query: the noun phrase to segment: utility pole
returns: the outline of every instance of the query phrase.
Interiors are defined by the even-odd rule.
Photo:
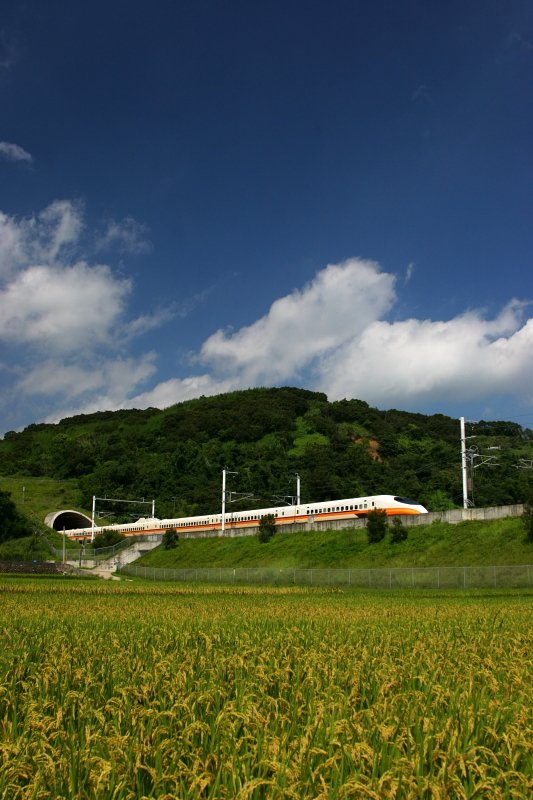
[[[237,475],[238,473],[233,471],[229,471],[225,467],[222,472],[222,511],[221,532],[221,536],[225,535],[225,520],[226,498],[226,479],[227,475]]]
[[[475,446],[467,448],[466,443],[467,439],[475,438],[475,436],[466,437],[465,432],[465,422],[464,417],[460,417],[461,433],[461,448],[462,470],[463,496],[463,508],[474,506],[473,497],[468,496],[473,494],[473,476],[474,470],[481,466],[488,464],[498,466],[494,462],[497,456],[489,456],[479,453],[479,449]],[[476,465],[475,461],[476,459],[482,459]],[[500,449],[494,447],[488,449]]]
[[[463,508],[468,508],[468,477],[467,472],[466,449],[465,422],[465,418],[461,416],[460,421],[461,451],[462,473],[463,501]]]
[[[295,473],[296,481],[296,495],[273,495],[274,498],[287,504],[293,506],[299,506],[301,501],[300,484],[300,475],[297,473]]]
[[[96,501],[96,497],[97,496],[93,495],[92,502],[92,511],[91,532],[91,542],[93,542],[95,534],[95,515]]]

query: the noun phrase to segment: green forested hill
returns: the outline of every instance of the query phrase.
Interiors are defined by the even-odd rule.
[[[8,432],[0,443],[0,476],[24,475],[78,481],[78,507],[90,508],[92,496],[155,499],[158,517],[220,511],[222,468],[239,472],[228,481],[228,490],[253,495],[232,508],[281,504],[277,498],[295,494],[296,472],[300,475],[303,502],[378,493],[395,493],[417,498],[432,511],[462,504],[459,421],[442,415],[428,416],[395,410],[381,411],[360,400],[328,401],[325,395],[295,388],[279,388],[242,391],[184,402],[164,410],[128,410],[75,416],[55,424],[31,425],[20,433]],[[475,469],[475,501],[478,506],[522,502],[527,498],[533,471],[517,468],[520,459],[533,458],[533,432],[511,422],[482,422],[468,427],[480,453],[495,454],[498,466]]]

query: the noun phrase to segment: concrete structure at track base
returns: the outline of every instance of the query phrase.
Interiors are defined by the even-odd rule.
[[[69,530],[79,528],[86,528],[92,526],[92,521],[90,517],[76,510],[60,510],[49,513],[44,520],[45,524],[49,527],[60,532],[64,530]]]
[[[524,507],[521,503],[512,505],[472,508],[458,508],[445,511],[422,514],[409,514],[400,516],[402,524],[407,527],[430,524],[434,522],[441,522],[456,524],[467,521],[486,521],[511,517],[519,517],[524,513]],[[366,518],[359,519],[311,520],[279,526],[279,530],[287,533],[301,531],[339,530],[349,528],[365,528]],[[45,524],[60,532],[69,530],[71,537],[76,529],[91,527],[91,519],[80,512],[69,510],[52,512],[45,518]],[[237,537],[255,535],[259,527],[253,523],[248,526],[236,529],[232,528],[233,520],[232,515],[228,514],[226,520],[226,536]],[[204,531],[187,530],[183,531],[178,528],[179,538],[210,538],[221,534],[211,529]],[[164,529],[160,530],[160,520],[144,520],[147,529],[138,531],[138,535],[163,535]],[[149,530],[151,522],[159,530]],[[95,526],[95,533],[101,532],[101,528]]]

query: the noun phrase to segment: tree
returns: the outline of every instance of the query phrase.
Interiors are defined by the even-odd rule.
[[[126,539],[126,536],[117,531],[108,529],[106,529],[95,535],[92,544],[95,549],[100,548],[111,547]]]
[[[258,538],[261,543],[267,543],[272,538],[275,533],[275,525],[276,523],[274,514],[268,514],[261,517],[257,534]]]
[[[30,523],[23,515],[19,513],[14,503],[11,499],[10,493],[0,490],[0,542],[23,537],[30,536],[33,531]]]
[[[174,549],[177,545],[179,537],[178,532],[174,529],[167,529],[163,537],[162,543],[165,550]]]
[[[391,530],[391,543],[396,544],[404,541],[408,538],[408,533],[406,529],[403,525],[399,517],[394,517],[392,521]]]
[[[369,544],[373,544],[378,543],[384,539],[388,528],[387,515],[385,511],[380,509],[375,509],[367,513],[367,536]]]

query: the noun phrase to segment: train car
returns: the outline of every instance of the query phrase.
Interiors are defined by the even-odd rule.
[[[224,532],[232,532],[258,526],[263,516],[272,515],[275,519],[277,528],[297,523],[310,523],[343,520],[353,520],[364,517],[372,510],[384,510],[388,516],[425,514],[428,510],[416,501],[406,497],[389,495],[378,495],[365,497],[352,498],[313,503],[230,512],[224,515]],[[193,533],[197,535],[218,535],[222,530],[222,514],[162,519],[141,519],[134,523],[123,525],[107,525],[106,529],[117,531],[127,536],[164,532],[172,528],[181,534]],[[81,539],[91,538],[94,531],[90,528],[65,531],[67,536]]]

